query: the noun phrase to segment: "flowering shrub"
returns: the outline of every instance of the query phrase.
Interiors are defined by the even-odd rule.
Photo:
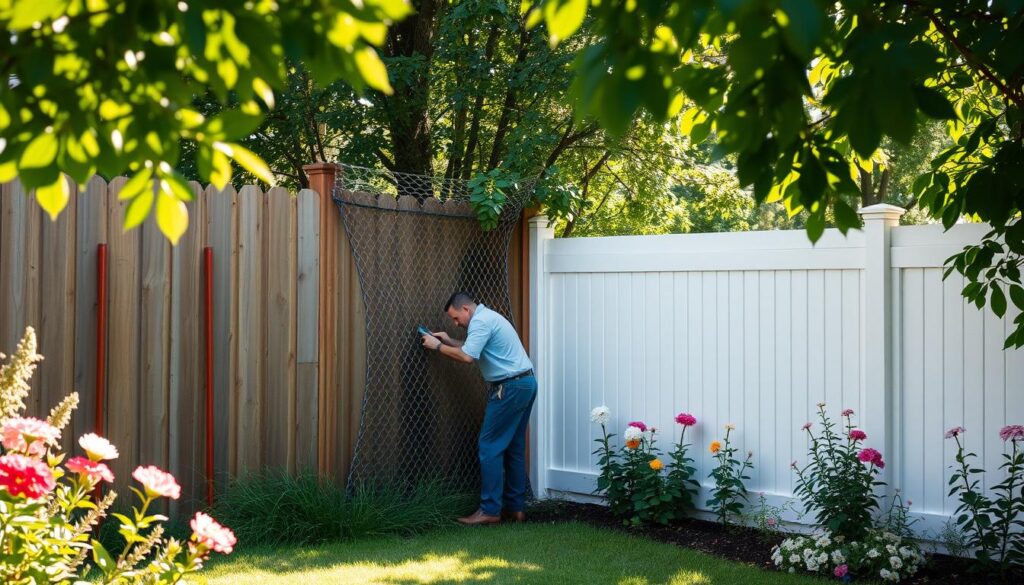
[[[949,481],[951,487],[949,495],[957,495],[960,503],[956,511],[956,522],[966,541],[966,546],[974,550],[978,560],[987,565],[998,563],[1000,572],[1005,576],[1013,565],[1024,564],[1024,533],[1020,529],[1024,524],[1024,451],[1019,444],[1024,441],[1024,425],[1012,425],[1001,428],[999,435],[1004,442],[1009,443],[1009,452],[1003,454],[1003,462],[999,469],[1003,471],[1005,477],[1002,482],[991,488],[992,496],[987,495],[979,489],[980,480],[976,478],[985,473],[983,469],[973,467],[969,460],[977,456],[973,453],[965,453],[965,447],[960,437],[966,430],[962,427],[956,427],[946,432],[946,439],[955,439],[957,446],[956,465]]]
[[[758,503],[753,512],[749,514],[748,519],[751,524],[757,528],[768,541],[771,541],[774,535],[782,531],[782,518],[787,510],[792,510],[792,505],[789,501],[778,506],[770,505],[764,493],[758,493]]]
[[[795,494],[801,498],[806,512],[814,514],[817,524],[831,533],[850,541],[861,540],[872,527],[874,514],[879,511],[879,503],[874,490],[876,486],[884,484],[875,478],[885,464],[881,453],[872,448],[863,448],[862,443],[867,437],[865,432],[854,427],[852,420],[854,413],[851,409],[843,410],[844,428],[841,434],[827,415],[824,404],[818,404],[822,432],[814,434],[812,423],[808,422],[801,427],[808,435],[810,442],[808,463],[802,468],[794,461],[791,466],[799,475]]]
[[[201,512],[192,521],[193,537],[186,543],[163,538],[162,515],[147,512],[152,503],[160,497],[179,498],[180,488],[172,476],[152,466],[136,469],[133,476],[143,488],[135,491],[141,503],[127,516],[114,513],[127,546],[116,558],[95,539],[90,539],[90,532],[106,514],[117,495],[112,490],[96,503],[90,498],[100,484],[115,479],[105,461],[118,457],[117,448],[95,433],[82,436],[78,442],[86,456],[76,456],[64,461],[65,455],[59,452],[60,436],[79,400],[73,393],[52,410],[46,421],[20,416],[29,387],[27,382],[41,357],[36,354],[35,334],[30,327],[9,362],[0,369],[0,422],[3,452],[0,456],[0,575],[4,583],[77,582],[82,575],[89,556],[102,575],[101,582],[177,583],[184,575],[199,570],[211,551],[230,553],[236,541],[232,532]]]
[[[623,434],[624,445],[618,450],[611,446],[612,435],[606,431],[611,412],[602,405],[591,412],[591,420],[601,426],[601,438],[595,440],[600,446],[593,452],[598,455],[601,472],[598,478],[597,491],[606,497],[611,512],[628,524],[636,525],[651,522],[666,524],[683,516],[691,507],[699,486],[693,478],[695,471],[687,454],[689,445],[684,442],[686,428],[697,424],[693,415],[682,413],[675,418],[683,428],[678,441],[669,455],[669,463],[662,462],[660,449],[656,445],[657,430],[639,421],[630,422]]]
[[[753,453],[749,450],[746,457],[742,462],[735,458],[736,448],[731,445],[730,434],[736,427],[728,423],[725,427],[726,433],[724,439],[724,443],[717,440],[711,442],[709,448],[717,462],[710,475],[715,481],[715,486],[712,491],[712,496],[706,503],[716,514],[721,523],[728,524],[732,516],[740,514],[748,497],[744,481],[750,479],[746,474],[753,466],[752,459]]]
[[[919,548],[910,540],[890,531],[869,529],[860,540],[847,540],[843,536],[821,531],[811,536],[797,536],[786,539],[772,550],[772,560],[776,566],[789,572],[807,572],[849,580],[855,577],[893,582],[897,582],[915,573],[923,562],[924,558]]]

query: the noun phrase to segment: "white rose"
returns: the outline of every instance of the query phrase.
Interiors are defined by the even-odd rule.
[[[600,406],[593,409],[591,413],[591,421],[598,424],[604,425],[610,420],[610,409],[606,406]]]

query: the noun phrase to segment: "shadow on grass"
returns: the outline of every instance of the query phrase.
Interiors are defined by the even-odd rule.
[[[442,530],[412,539],[386,538],[327,545],[314,548],[253,549],[213,564],[197,581],[217,585],[312,585],[316,583],[398,585],[497,584],[501,583],[651,585],[807,584],[821,581],[760,570],[667,545],[578,525],[506,526],[495,528]]]

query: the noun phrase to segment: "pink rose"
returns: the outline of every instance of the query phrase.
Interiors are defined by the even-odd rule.
[[[106,439],[94,433],[88,433],[79,438],[79,444],[86,453],[89,458],[95,461],[110,460],[118,457],[119,453],[116,447]]]
[[[101,480],[109,482],[114,482],[114,476],[108,467],[104,463],[81,457],[74,457],[65,464],[67,470],[85,477],[92,483],[97,483]]]
[[[23,453],[34,456],[40,456],[45,453],[48,445],[58,445],[60,438],[60,431],[45,421],[34,418],[13,418],[7,420],[3,427],[2,444],[6,450]]]
[[[173,476],[169,473],[165,472],[154,466],[148,466],[144,467],[140,466],[133,471],[132,477],[141,483],[144,487],[146,494],[150,497],[168,497],[172,499],[178,499],[180,496],[180,487]]]
[[[221,525],[211,517],[198,511],[190,523],[193,533],[194,540],[206,548],[225,554],[231,553],[237,541],[235,536],[231,530]]]
[[[628,427],[633,427],[637,428],[642,432],[647,432],[647,426],[643,422],[639,421],[628,422]]]
[[[19,454],[9,454],[0,457],[0,489],[4,489],[13,496],[25,496],[29,499],[38,499],[46,496],[57,486],[51,470],[47,465],[36,459]]]
[[[851,440],[858,441],[864,441],[867,437],[866,433],[862,430],[858,429],[851,429],[849,436]]]
[[[675,417],[675,421],[679,424],[685,427],[694,426],[697,422],[696,418],[692,414],[686,413],[680,413]]]

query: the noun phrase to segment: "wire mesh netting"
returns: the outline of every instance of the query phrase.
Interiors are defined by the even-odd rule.
[[[506,191],[507,200],[496,228],[485,232],[473,213],[467,181],[398,173],[342,165],[334,195],[354,256],[366,311],[366,383],[355,450],[349,476],[349,487],[368,484],[417,485],[438,480],[459,489],[479,486],[477,439],[488,391],[475,365],[458,364],[422,348],[416,325],[448,332],[455,340],[464,338],[444,312],[444,303],[454,291],[466,291],[514,323],[509,292],[508,253],[513,229],[528,198],[528,185]]]

